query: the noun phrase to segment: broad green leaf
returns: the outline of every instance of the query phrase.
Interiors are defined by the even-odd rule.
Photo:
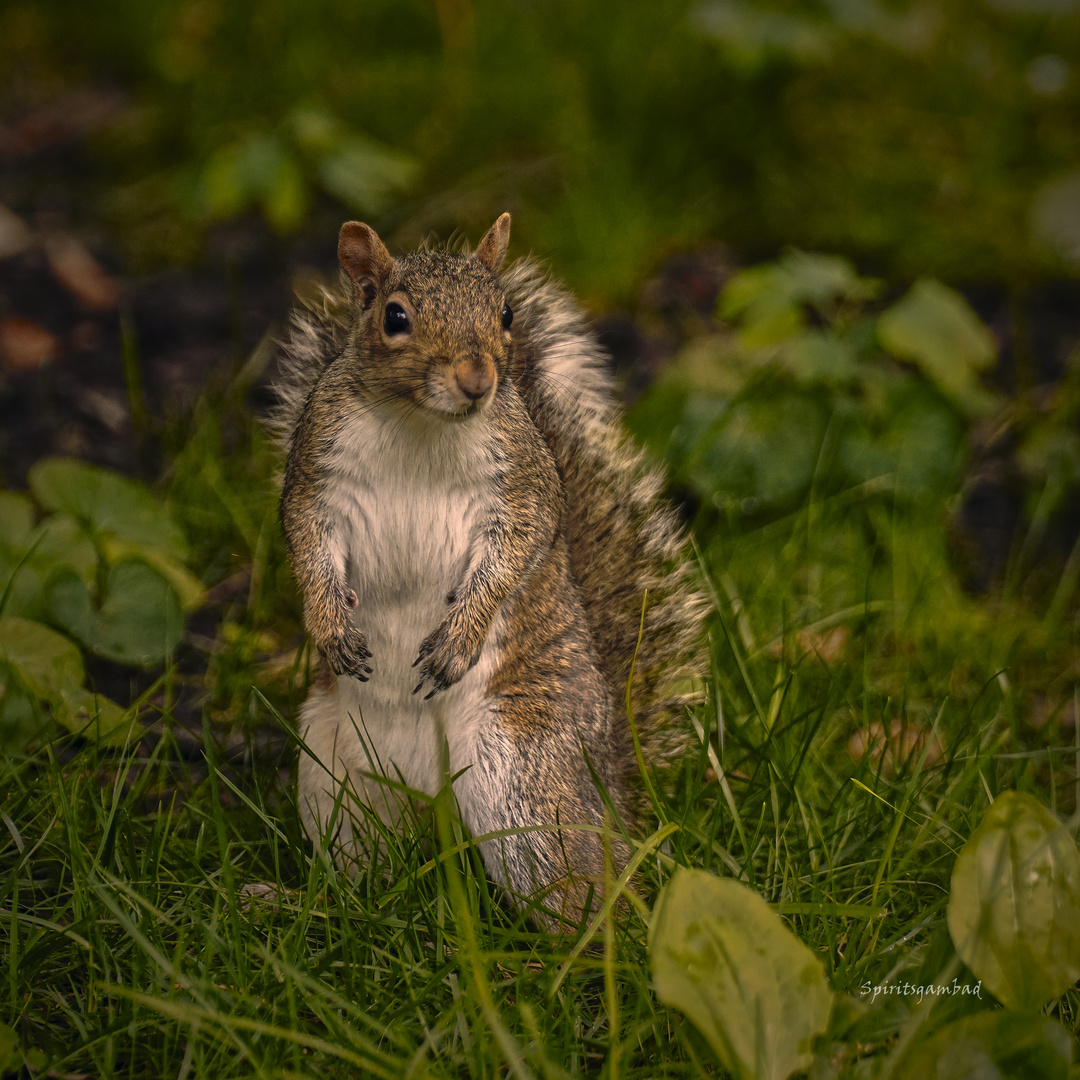
[[[88,525],[92,532],[112,536],[127,542],[157,548],[177,559],[184,559],[187,554],[187,545],[183,534],[166,509],[146,487],[117,473],[72,459],[50,458],[37,463],[29,472],[30,489],[46,509],[66,512]]]
[[[1000,1001],[1011,1009],[1039,1009],[1080,979],[1080,852],[1075,841],[1058,819],[1031,795],[1007,791],[995,801],[961,851],[954,868],[947,911],[948,928],[958,953],[971,970]]]
[[[63,693],[60,699],[52,703],[54,717],[64,726],[74,732],[83,732],[104,742],[114,744],[122,744],[126,739],[132,726],[131,715],[115,702],[104,696],[81,687]]]
[[[253,196],[244,167],[242,145],[234,143],[217,149],[212,153],[202,171],[200,188],[204,208],[211,217],[229,217],[241,211],[249,202]]]
[[[732,277],[720,298],[719,313],[723,318],[741,322],[743,343],[750,347],[770,344],[792,336],[803,330],[802,299],[791,295],[785,285],[784,277],[775,263],[748,268]]]
[[[22,1066],[22,1056],[19,1050],[19,1043],[18,1036],[15,1030],[5,1024],[0,1024],[0,1074],[5,1074],[10,1071],[14,1072],[20,1070]]]
[[[0,617],[0,662],[7,664],[14,672],[19,682],[36,697],[50,701],[60,700],[65,694],[81,688],[84,676],[83,664],[78,648],[64,636],[37,622],[13,616]]]
[[[27,496],[17,493],[0,491],[0,544],[11,549],[24,549],[26,539],[33,527],[34,515],[32,503]]]
[[[94,582],[99,561],[97,552],[86,530],[73,518],[65,514],[51,514],[26,536],[20,548],[0,550],[0,593],[7,591],[7,598],[2,613],[41,621],[47,618],[48,582],[60,570],[71,570],[87,583]]]
[[[274,170],[267,179],[267,187],[261,200],[264,216],[272,228],[279,233],[286,234],[300,227],[308,208],[308,187],[304,180],[299,163],[292,152],[284,152],[277,162]]]
[[[744,343],[751,347],[770,344],[794,335],[802,330],[805,323],[803,308],[808,305],[824,312],[840,300],[865,300],[878,293],[878,282],[858,276],[849,262],[841,257],[806,253],[795,250],[785,253],[777,262],[751,268],[735,275],[729,282],[720,299],[719,310],[722,317],[739,321]]]
[[[743,1080],[784,1080],[793,1072],[810,1068],[812,1039],[827,1028],[834,999],[818,957],[791,932],[761,898],[742,883],[679,867],[659,898],[649,930],[649,950],[656,992],[661,1001],[686,1013],[710,1043],[727,1069]]]
[[[994,338],[959,294],[936,280],[924,279],[916,282],[906,296],[882,314],[878,322],[878,336],[883,346],[896,357],[914,362],[957,406],[970,415],[981,413],[993,404],[993,397],[979,385],[976,375],[993,364],[997,352]]]
[[[110,660],[149,668],[162,661],[179,642],[183,629],[183,614],[176,592],[168,582],[146,564],[138,561],[127,561],[110,568],[106,581],[104,598],[99,608],[95,607],[86,585],[71,572],[58,575],[50,589],[50,611],[53,618],[91,651]]]
[[[835,335],[812,329],[783,343],[778,357],[784,366],[800,382],[810,384],[842,385],[854,379],[859,372],[856,350],[849,341]]]
[[[302,220],[307,207],[307,192],[293,146],[276,134],[256,130],[235,142],[217,149],[211,156],[202,172],[201,187],[204,208],[212,217],[231,217],[253,202],[259,202],[270,225],[281,231],[292,229]]]
[[[1061,1024],[1042,1015],[996,1010],[976,1014],[951,1023],[917,1046],[904,1060],[895,1074],[895,1080],[1067,1080],[1073,1053],[1073,1039]]]
[[[104,544],[105,555],[110,565],[132,560],[142,560],[169,582],[175,590],[185,611],[193,611],[201,605],[204,594],[202,583],[179,561],[159,549],[110,538]]]
[[[345,134],[345,125],[334,116],[321,110],[305,107],[294,109],[289,116],[289,120],[294,138],[299,147],[309,152],[326,152],[333,149]]]
[[[43,519],[28,539],[28,550],[32,550],[26,564],[32,567],[44,578],[58,569],[67,568],[74,570],[84,581],[94,581],[99,562],[99,555],[87,530],[76,518],[64,513],[54,513]]]
[[[784,502],[796,496],[808,486],[813,476],[828,418],[824,407],[810,395],[788,390],[749,395],[727,408],[711,430],[706,430],[701,441],[691,454],[690,476],[694,485],[720,505],[728,507],[750,498],[767,505]]]
[[[47,703],[30,694],[18,682],[8,667],[0,664],[0,752],[5,748],[23,748],[35,739],[51,722],[51,710]]]
[[[396,151],[355,135],[351,135],[342,139],[330,153],[323,157],[318,166],[319,177],[326,190],[357,210],[372,212],[384,207],[394,193],[410,186],[417,175],[417,165],[413,159]]]

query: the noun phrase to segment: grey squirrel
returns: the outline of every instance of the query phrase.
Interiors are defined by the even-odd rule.
[[[280,514],[310,633],[320,657],[316,678],[301,712],[300,811],[310,835],[325,832],[343,788],[347,795],[334,841],[340,863],[363,857],[362,814],[349,814],[349,799],[361,799],[392,826],[400,813],[400,785],[434,796],[450,776],[465,827],[482,840],[481,851],[488,874],[519,900],[541,895],[550,925],[579,920],[604,872],[605,797],[628,826],[639,814],[638,751],[651,766],[686,750],[683,712],[706,661],[702,630],[705,608],[687,556],[684,531],[663,496],[663,480],[623,432],[602,352],[575,302],[527,259],[500,273],[509,241],[510,215],[502,214],[472,254],[424,249],[394,259],[369,225],[343,224],[337,245],[343,283],[297,311],[282,351],[276,431],[287,454]],[[629,854],[615,829],[606,840],[617,868]],[[626,701],[640,742],[635,750]]]

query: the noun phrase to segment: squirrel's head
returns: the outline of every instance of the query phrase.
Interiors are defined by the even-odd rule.
[[[471,255],[441,251],[420,251],[394,260],[371,226],[355,221],[342,225],[337,250],[341,267],[352,283],[359,314],[354,340],[365,390],[383,398],[397,397],[450,417],[464,417],[482,410],[491,400],[507,370],[513,317],[497,276],[507,250],[511,218],[503,212]]]

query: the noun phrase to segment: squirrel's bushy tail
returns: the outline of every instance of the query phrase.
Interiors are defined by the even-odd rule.
[[[285,337],[280,341],[277,353],[278,369],[274,384],[277,400],[266,420],[266,428],[287,457],[304,407],[316,383],[324,370],[344,349],[353,319],[353,304],[344,285],[336,289],[326,284],[316,283],[297,296]]]
[[[645,464],[643,451],[625,434],[615,402],[606,358],[572,297],[526,259],[500,275],[515,319],[515,351],[511,367],[534,420],[554,454],[564,482],[567,507],[567,536],[572,572],[579,587],[600,660],[616,701],[621,707],[633,666],[630,706],[648,760],[654,761],[680,753],[686,746],[684,708],[699,697],[707,674],[708,652],[704,643],[705,598],[698,588],[684,528],[665,497],[663,475]]]

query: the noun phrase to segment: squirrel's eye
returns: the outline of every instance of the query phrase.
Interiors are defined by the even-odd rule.
[[[509,306],[504,303],[501,315],[501,323],[503,328],[507,330],[510,328],[513,320],[513,313]]]
[[[402,306],[394,301],[386,305],[384,316],[384,329],[387,335],[393,336],[407,332],[412,328],[408,314]]]

